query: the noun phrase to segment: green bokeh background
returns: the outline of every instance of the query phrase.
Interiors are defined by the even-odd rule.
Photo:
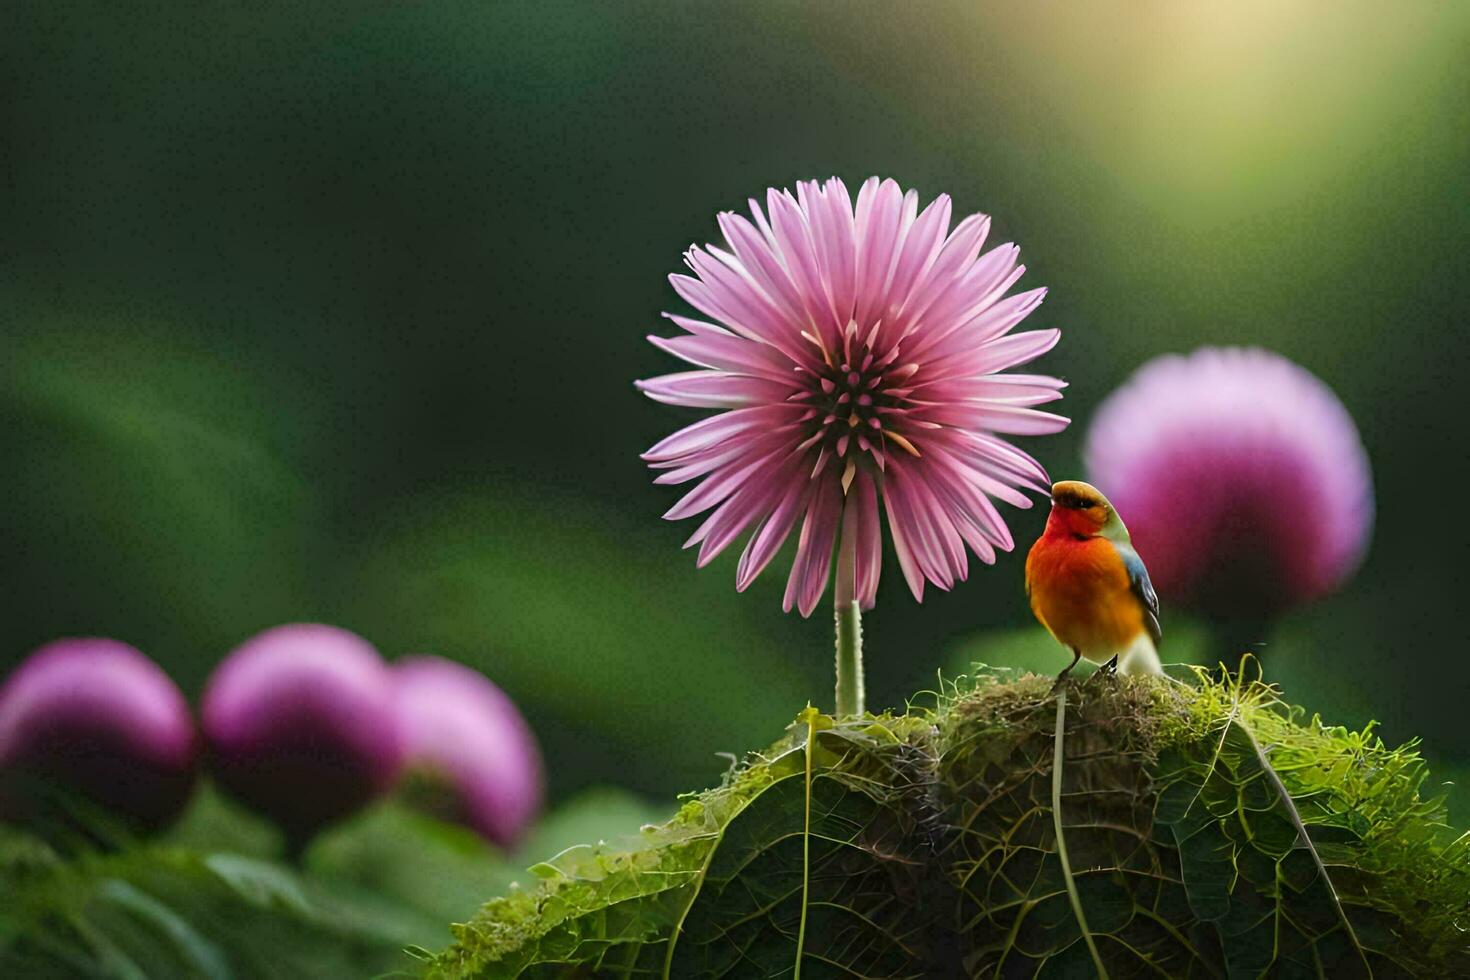
[[[0,11],[0,437],[6,488],[0,513],[0,670],[55,635],[103,633],[138,644],[195,694],[216,661],[251,632],[285,621],[320,618],[362,632],[388,655],[432,651],[477,665],[521,702],[543,740],[556,796],[610,780],[659,796],[717,781],[730,753],[768,742],[804,702],[830,700],[830,621],[781,614],[782,571],[737,596],[731,556],[698,573],[679,545],[692,529],[658,520],[677,493],[653,486],[636,453],[694,415],[641,399],[630,380],[676,369],[643,339],[678,302],[665,280],[690,242],[715,238],[714,215],[771,186],[835,173],[854,184],[874,172],[995,216],[992,242],[1019,241],[1032,284],[1052,289],[1031,325],[1062,327],[1063,343],[1040,366],[1069,380],[1067,434],[1026,444],[1057,475],[1074,475],[1092,408],[1148,356],[1209,343],[1260,343],[1296,359],[1329,382],[1359,421],[1378,482],[1379,517],[1366,567],[1342,594],[1293,616],[1267,646],[1268,675],[1332,722],[1379,720],[1389,741],[1423,735],[1444,776],[1467,765],[1466,522],[1457,516],[1465,455],[1470,167],[1470,6],[1433,3],[1192,4],[604,3],[129,4],[16,0]],[[867,631],[870,702],[891,706],[967,658],[1064,663],[1030,631],[1016,554],[916,606],[891,562]],[[1012,513],[1019,542],[1039,533],[1041,512]],[[1196,634],[1166,609],[1166,633]]]

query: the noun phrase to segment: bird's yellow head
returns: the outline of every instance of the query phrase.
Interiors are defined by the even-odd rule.
[[[1048,530],[1071,535],[1092,536],[1106,533],[1111,525],[1116,522],[1116,515],[1112,506],[1103,494],[1090,484],[1080,481],[1059,481],[1051,487],[1052,510],[1048,522]]]

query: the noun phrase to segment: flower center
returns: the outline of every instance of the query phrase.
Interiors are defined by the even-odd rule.
[[[876,324],[865,339],[859,338],[855,322],[844,331],[841,351],[830,351],[811,335],[803,334],[823,352],[823,363],[813,374],[814,387],[802,396],[811,406],[808,417],[812,430],[803,447],[822,446],[818,464],[819,470],[831,453],[849,463],[845,482],[849,482],[854,456],[866,456],[882,470],[886,455],[894,445],[917,457],[921,453],[898,428],[911,407],[908,398],[914,388],[904,386],[918,369],[918,364],[898,364],[899,345],[881,354],[873,348],[880,328]]]

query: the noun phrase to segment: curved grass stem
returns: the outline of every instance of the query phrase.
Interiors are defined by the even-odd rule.
[[[1081,899],[1072,871],[1064,833],[1061,807],[1063,782],[1065,718],[1067,683],[1062,681],[1056,691],[1057,705],[1051,795],[1057,853],[1061,866],[1068,896],[1076,922],[1101,980],[1108,980],[1108,975],[1092,933],[1087,923]]]

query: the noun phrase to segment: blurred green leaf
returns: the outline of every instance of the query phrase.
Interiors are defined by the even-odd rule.
[[[346,601],[351,617],[390,654],[424,652],[453,657],[479,669],[509,692],[529,715],[551,761],[550,778],[562,776],[554,760],[577,759],[583,771],[616,772],[620,780],[638,789],[671,791],[685,782],[709,782],[724,766],[713,753],[741,746],[779,724],[780,705],[827,693],[831,654],[796,648],[759,630],[751,599],[734,601],[730,581],[712,572],[691,574],[687,555],[653,545],[649,535],[610,512],[572,499],[548,497],[532,503],[486,496],[418,502],[412,519],[380,531],[363,545],[370,549],[365,577]]]
[[[410,941],[436,949],[449,939],[448,923],[467,920],[487,895],[535,880],[525,867],[529,860],[591,839],[618,840],[636,834],[642,825],[667,817],[667,807],[657,807],[622,790],[603,787],[579,793],[543,817],[515,853],[504,852],[465,829],[428,818],[393,802],[375,807],[362,816],[324,835],[307,853],[307,868],[319,879],[413,912],[422,929]]]
[[[532,880],[522,857],[498,851],[468,832],[430,820],[389,801],[326,833],[309,851],[304,869],[290,869],[270,857],[275,836],[242,811],[205,791],[181,827],[164,842],[139,844],[111,854],[86,853],[65,859],[30,835],[0,826],[0,976],[231,977],[361,976],[409,968],[408,947],[441,948],[451,937],[449,922],[468,918],[486,895]],[[547,814],[530,836],[525,853],[553,853],[585,839],[630,837],[645,823],[668,813],[622,791],[598,788]],[[221,838],[251,842],[252,854],[211,848],[208,837],[234,823],[247,827]]]
[[[525,868],[531,858],[552,854],[588,840],[619,840],[636,834],[641,826],[666,817],[669,810],[618,788],[596,787],[577,794],[540,817],[516,852],[505,852],[465,828],[425,816],[392,798],[370,807],[361,814],[327,830],[308,848],[303,861],[312,880],[354,897],[358,907],[391,911],[405,944],[439,947],[449,938],[447,923],[467,919],[486,896],[535,879]],[[284,850],[279,833],[262,818],[225,799],[207,783],[167,840],[170,845],[209,855],[205,863],[244,898],[263,908],[275,903],[300,913],[311,904],[296,877],[276,862]]]
[[[4,526],[25,558],[29,574],[14,581],[59,632],[114,631],[145,647],[188,685],[198,680],[212,656],[218,656],[277,611],[299,605],[312,592],[311,493],[279,449],[274,417],[261,408],[276,401],[268,388],[253,385],[242,371],[216,355],[136,330],[73,329],[33,334],[0,364],[0,416],[21,423],[9,431],[10,488]],[[92,604],[75,607],[78,595],[94,596]]]
[[[311,976],[363,975],[402,966],[403,933],[391,920],[341,894],[313,886],[288,871],[247,858],[195,853],[151,844],[113,854],[55,860],[43,871],[0,867],[0,884],[8,899],[0,913],[5,941],[0,950],[0,971],[9,976]]]
[[[146,922],[150,922],[175,945],[182,964],[190,975],[197,975],[215,980],[228,980],[233,974],[223,953],[217,945],[204,937],[180,914],[125,880],[111,879],[103,882],[98,890],[100,899],[112,902],[130,911]]]

